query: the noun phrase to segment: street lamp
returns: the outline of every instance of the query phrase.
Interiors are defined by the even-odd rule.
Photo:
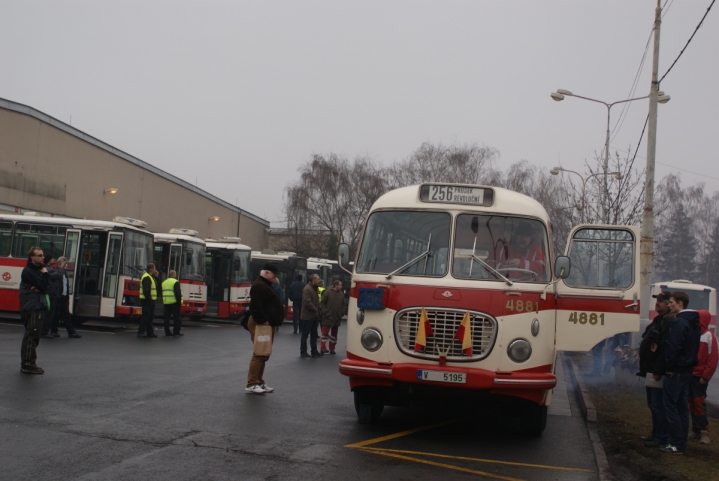
[[[609,152],[610,130],[610,114],[611,108],[615,105],[643,99],[648,99],[650,95],[618,101],[610,103],[574,94],[570,91],[562,89],[558,89],[557,91],[551,93],[550,96],[554,101],[562,101],[566,97],[573,97],[587,100],[593,102],[602,104],[607,107],[607,122],[604,158],[604,173],[608,176]],[[670,100],[670,96],[660,91],[657,99],[659,103],[665,104]],[[605,179],[605,191],[606,189],[606,177]]]
[[[574,205],[576,208],[581,211],[582,215],[582,223],[584,220],[585,196],[586,182],[593,177],[603,175],[613,175],[616,180],[623,180],[623,175],[619,172],[595,173],[590,175],[586,177],[586,178],[579,173],[571,170],[565,169],[561,165],[550,170],[551,175],[557,175],[563,172],[572,173],[579,176],[582,181],[582,185],[581,206]]]

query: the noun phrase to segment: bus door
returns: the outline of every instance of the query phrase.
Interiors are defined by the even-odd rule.
[[[75,300],[73,314],[82,317],[98,317],[100,313],[100,305],[102,284],[103,278],[102,273],[104,269],[105,250],[107,246],[107,232],[85,231],[81,233],[79,253],[77,259],[77,263],[74,296]]]
[[[211,253],[211,262],[206,273],[207,277],[207,314],[224,318],[229,317],[230,285],[232,261],[232,252],[215,251]]]
[[[77,278],[77,268],[80,264],[77,262],[79,246],[79,240],[81,235],[81,231],[77,229],[67,229],[64,249],[63,251],[67,261],[66,267],[68,279],[68,309],[70,313],[74,312],[74,302],[75,298],[74,294],[75,290],[75,281]]]
[[[171,244],[169,256],[169,260],[166,271],[161,273],[161,282],[167,279],[170,270],[176,270],[176,277],[179,281],[181,272],[181,264],[182,244]]]
[[[564,351],[587,351],[603,340],[616,334],[628,332],[636,332],[639,328],[639,303],[640,285],[639,252],[639,228],[630,226],[581,225],[574,228],[568,240],[567,251],[571,264],[568,278],[558,281],[556,292],[556,349]]]
[[[115,318],[116,299],[118,287],[120,268],[121,250],[123,242],[123,233],[111,232],[108,237],[106,251],[104,270],[104,276],[102,288],[102,294],[100,302],[100,316]]]

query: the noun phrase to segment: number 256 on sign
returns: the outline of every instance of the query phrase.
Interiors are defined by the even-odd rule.
[[[604,325],[604,313],[599,314],[595,313],[577,312],[570,313],[568,321],[575,324],[590,325]]]

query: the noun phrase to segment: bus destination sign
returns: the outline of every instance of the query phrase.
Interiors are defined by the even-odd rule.
[[[423,184],[420,188],[420,201],[426,202],[447,203],[483,206],[491,206],[493,203],[493,190],[488,188],[470,186],[439,184]]]

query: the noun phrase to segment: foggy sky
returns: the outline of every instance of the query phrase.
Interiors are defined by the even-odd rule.
[[[476,143],[500,150],[499,169],[523,159],[548,169],[561,163],[564,168],[583,171],[583,164],[604,148],[606,107],[572,97],[556,103],[548,95],[558,88],[609,102],[627,99],[651,32],[656,2],[616,0],[599,2],[557,1],[298,1],[284,2],[196,1],[4,1],[0,2],[0,97],[33,107],[193,184],[272,222],[282,220],[283,188],[297,177],[297,168],[313,154],[333,152],[347,156],[368,155],[385,165],[404,159],[424,142]],[[717,135],[719,15],[715,8],[660,88],[673,98],[659,108],[656,181],[670,172],[679,173],[686,185],[704,181],[710,193],[719,189],[714,139]],[[660,76],[667,70],[697,25],[712,0],[670,1],[661,28]],[[635,148],[647,113],[647,100],[633,102],[611,145],[620,151]],[[634,96],[648,95],[651,69],[651,45]],[[646,136],[636,158],[643,167],[646,154]],[[620,118],[621,106],[612,108],[612,127]]]

